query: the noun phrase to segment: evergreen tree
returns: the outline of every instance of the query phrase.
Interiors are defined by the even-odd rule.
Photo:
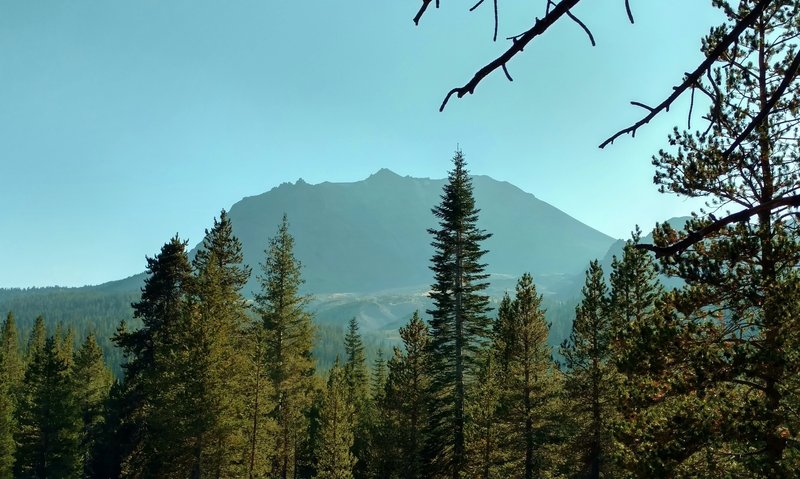
[[[14,393],[21,383],[24,377],[25,371],[25,364],[20,345],[20,339],[13,313],[9,312],[0,330],[0,356],[2,359],[2,369],[6,379],[11,386],[11,392]]]
[[[478,213],[472,193],[472,185],[462,153],[457,150],[453,159],[454,167],[443,190],[440,205],[431,210],[439,222],[439,229],[430,229],[435,252],[431,260],[435,280],[430,294],[434,307],[427,313],[431,315],[431,355],[433,378],[431,386],[432,397],[431,435],[429,439],[429,457],[431,466],[441,474],[457,479],[463,476],[466,463],[465,450],[465,411],[467,385],[477,376],[476,356],[489,336],[490,322],[486,314],[489,309],[487,296],[481,293],[489,285],[483,281],[489,276],[483,272],[485,267],[480,261],[486,251],[481,249],[480,243],[491,236],[477,227]]]
[[[241,242],[234,236],[230,218],[223,209],[218,221],[215,217],[213,228],[207,231],[204,240],[193,261],[195,275],[190,318],[191,324],[184,343],[188,373],[183,402],[187,408],[190,403],[194,412],[188,425],[187,438],[193,451],[192,478],[244,476],[246,468],[244,457],[248,450],[247,433],[250,423],[246,418],[245,406],[246,368],[247,361],[245,331],[247,327],[246,302],[240,291],[249,278],[250,269],[242,264],[243,258]]]
[[[495,359],[488,349],[482,355],[482,360],[477,375],[477,380],[470,384],[470,394],[465,409],[465,413],[470,419],[465,428],[467,466],[465,477],[485,479],[500,477],[499,468],[501,460],[501,452],[499,448],[503,429],[498,423],[498,408],[500,404],[500,396],[501,388],[498,380],[499,376],[496,370]]]
[[[370,467],[369,458],[371,451],[371,433],[374,416],[374,410],[370,395],[370,380],[363,341],[360,334],[357,320],[354,316],[348,323],[348,328],[345,338],[345,351],[347,359],[344,368],[344,376],[347,386],[348,402],[354,406],[354,439],[353,452],[357,461],[353,476],[357,479],[366,478]]]
[[[716,99],[707,116],[712,121],[707,132],[675,131],[669,138],[670,147],[652,159],[657,170],[655,179],[663,192],[706,199],[708,211],[702,210],[686,226],[687,231],[704,231],[704,240],[661,262],[667,274],[681,277],[687,286],[674,295],[674,320],[663,325],[676,331],[669,355],[681,359],[670,366],[669,387],[664,387],[664,398],[689,401],[698,396],[714,401],[714,410],[725,419],[717,424],[706,420],[710,413],[704,403],[683,421],[697,442],[685,449],[695,455],[684,459],[690,464],[723,451],[752,477],[786,478],[796,476],[797,458],[786,454],[800,427],[792,402],[797,400],[797,392],[789,387],[800,372],[800,364],[793,360],[791,337],[798,327],[796,292],[800,281],[796,272],[800,257],[794,208],[800,193],[797,132],[800,122],[798,115],[797,41],[799,1],[793,0],[771,1],[751,26],[720,56],[709,76],[696,86]],[[737,22],[756,7],[755,0],[725,1],[715,1],[729,24]],[[655,241],[663,247],[672,244],[684,237],[665,224],[656,230]],[[727,32],[728,24],[712,30],[703,43],[703,52],[710,52]],[[739,209],[745,214],[728,222],[718,222],[715,213]],[[752,127],[748,127],[758,111],[770,111]]]
[[[70,478],[79,476],[81,470],[80,451],[80,437],[81,425],[80,414],[66,363],[60,356],[56,347],[56,339],[50,336],[41,349],[35,349],[25,375],[22,399],[19,410],[16,440],[17,444],[15,467],[15,477],[45,478],[56,477]]]
[[[13,472],[15,448],[14,433],[16,426],[15,415],[21,382],[24,372],[24,365],[18,348],[19,340],[13,314],[9,312],[0,331],[0,477],[11,477]]]
[[[89,334],[80,348],[76,353],[71,377],[72,381],[72,386],[82,420],[82,426],[80,446],[84,477],[94,477],[96,469],[95,463],[99,458],[95,457],[98,449],[97,441],[101,439],[105,417],[105,408],[107,403],[112,382],[112,375],[104,361],[103,353],[94,336]]]
[[[609,402],[612,389],[610,382],[613,377],[611,365],[609,366],[611,334],[607,289],[599,262],[595,260],[590,263],[582,293],[583,297],[581,303],[577,307],[571,335],[561,346],[561,353],[567,365],[565,391],[573,407],[573,419],[579,421],[581,428],[579,435],[576,439],[576,446],[589,478],[596,479],[609,470],[606,458],[609,448]]]
[[[27,362],[30,362],[35,355],[44,348],[47,337],[46,327],[44,322],[44,318],[40,315],[35,319],[33,328],[28,338],[25,354],[25,358]]]
[[[355,465],[357,460],[351,450],[354,443],[354,428],[353,419],[355,410],[352,403],[348,399],[348,386],[344,372],[339,365],[338,358],[329,373],[329,377],[320,415],[320,436],[316,479],[352,479]]]
[[[271,416],[278,427],[276,453],[272,460],[272,474],[283,479],[295,477],[299,451],[304,448],[305,434],[308,427],[307,415],[311,406],[314,379],[315,361],[312,355],[314,328],[311,315],[305,310],[309,299],[298,292],[303,282],[301,275],[301,264],[294,256],[294,240],[290,233],[287,217],[284,215],[276,236],[270,239],[262,269],[262,274],[259,278],[262,289],[256,296],[257,310],[261,317],[265,338],[265,363],[271,384],[269,400]]]
[[[388,373],[384,404],[388,432],[387,449],[385,453],[388,469],[395,472],[391,477],[413,479],[418,479],[426,476],[424,449],[429,429],[427,408],[430,403],[429,397],[431,380],[430,359],[430,334],[427,326],[421,319],[416,310],[408,324],[400,328],[399,333],[403,341],[403,349],[395,348],[393,357],[387,363]]]
[[[500,410],[498,414],[499,420],[505,427],[500,445],[503,455],[504,475],[529,479],[543,476],[553,468],[553,463],[558,462],[551,451],[557,442],[558,395],[562,387],[555,370],[551,348],[548,343],[549,326],[545,319],[541,296],[537,294],[531,275],[526,273],[518,280],[513,303],[506,294],[500,306],[495,330],[494,351],[497,357],[497,366]]]
[[[185,341],[188,330],[188,316],[187,297],[192,288],[192,271],[186,251],[186,243],[176,236],[163,246],[157,256],[147,259],[147,276],[139,302],[133,304],[134,316],[143,322],[139,330],[128,331],[123,322],[113,340],[126,354],[127,362],[123,365],[124,379],[120,402],[120,424],[118,441],[121,445],[121,476],[126,477],[188,477],[193,459],[192,452],[185,439],[187,424],[194,414],[184,401],[186,376]]]

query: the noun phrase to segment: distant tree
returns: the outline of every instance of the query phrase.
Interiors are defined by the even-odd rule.
[[[276,423],[277,428],[275,454],[272,458],[272,471],[275,476],[283,479],[295,477],[300,451],[304,449],[305,434],[308,428],[307,419],[313,397],[315,362],[312,352],[315,330],[311,315],[305,310],[309,299],[299,293],[302,283],[301,264],[294,256],[294,240],[289,231],[288,218],[284,215],[275,237],[270,239],[259,279],[262,290],[256,294],[256,309],[261,318],[264,340],[264,367],[267,372],[271,387],[268,399],[271,417]]]
[[[371,434],[374,417],[374,404],[370,395],[370,380],[363,341],[360,333],[357,319],[353,317],[349,322],[345,338],[345,346],[346,362],[344,366],[344,377],[347,384],[348,402],[354,406],[354,439],[353,452],[357,460],[353,476],[358,479],[366,478],[370,467],[371,443]]]
[[[105,408],[109,398],[109,393],[112,383],[112,375],[105,363],[103,353],[93,335],[89,335],[76,353],[71,376],[73,390],[81,418],[80,451],[84,477],[95,477],[95,463],[101,459],[96,456],[99,448],[97,442],[101,440],[104,427],[105,415]]]
[[[415,310],[408,324],[400,328],[399,333],[403,341],[403,349],[395,348],[394,354],[387,363],[388,372],[384,403],[386,411],[388,433],[390,437],[387,441],[387,468],[395,472],[391,477],[413,479],[418,479],[426,476],[424,449],[429,431],[428,410],[431,379],[430,352],[430,331]]]
[[[464,476],[466,464],[465,433],[465,409],[468,384],[476,378],[478,372],[477,355],[489,337],[490,322],[486,314],[489,309],[488,297],[481,293],[488,285],[484,281],[488,276],[484,271],[485,265],[480,262],[485,252],[479,244],[491,236],[477,227],[478,213],[472,192],[472,185],[461,150],[456,152],[453,161],[454,166],[443,189],[441,204],[431,210],[439,222],[439,228],[428,230],[433,237],[434,254],[431,260],[435,280],[430,295],[434,306],[428,312],[431,316],[431,369],[433,376],[431,387],[431,434],[429,438],[429,457],[432,467],[440,474],[459,478]]]
[[[352,479],[355,465],[357,460],[351,450],[354,443],[354,406],[348,399],[348,386],[344,373],[337,359],[329,374],[327,388],[325,392],[320,415],[320,434],[316,479]]]
[[[24,380],[22,398],[19,409],[16,439],[17,445],[15,467],[15,477],[47,478],[54,477],[77,477],[81,471],[80,443],[81,437],[81,424],[80,413],[69,373],[67,365],[57,350],[55,338],[51,336],[45,340],[44,346],[40,349],[35,349],[28,365]]]
[[[609,363],[611,355],[610,346],[612,332],[609,311],[609,301],[607,288],[599,262],[595,260],[590,263],[582,293],[583,298],[576,310],[571,336],[561,345],[561,353],[565,360],[566,372],[565,392],[572,406],[571,412],[574,420],[578,421],[580,428],[579,436],[575,440],[575,445],[585,468],[584,472],[590,479],[596,479],[607,473],[609,466],[606,456],[610,447],[609,431],[610,394],[614,390],[610,382],[614,377],[613,370]]]

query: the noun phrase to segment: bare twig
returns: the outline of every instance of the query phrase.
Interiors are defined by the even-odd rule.
[[[419,10],[413,20],[415,24],[415,25],[419,25],[419,22],[421,18],[427,9],[432,0],[422,0],[422,4]]]
[[[772,200],[738,212],[717,220],[706,226],[695,231],[689,233],[682,239],[668,246],[662,247],[650,244],[639,244],[635,245],[636,248],[649,251],[654,252],[657,258],[674,255],[684,251],[691,246],[701,241],[729,224],[746,221],[753,216],[766,211],[771,211],[780,207],[796,207],[800,206],[800,195],[793,195]]]
[[[534,38],[542,34],[560,18],[566,14],[568,10],[577,4],[581,0],[562,0],[556,7],[542,19],[537,19],[533,27],[520,35],[513,41],[511,47],[494,60],[476,72],[474,76],[464,86],[452,89],[446,96],[441,105],[438,111],[443,111],[450,98],[454,95],[460,98],[467,94],[472,94],[479,83],[487,76],[494,71],[503,67],[510,59],[523,50],[526,45]]]
[[[769,99],[764,109],[759,112],[742,132],[724,152],[722,156],[727,158],[746,138],[749,134],[763,122],[772,110],[800,70],[800,52],[799,50],[788,69],[781,83]]]
[[[629,0],[625,0],[626,13],[631,24],[634,24],[634,17],[633,17],[630,5]]]
[[[566,13],[566,15],[581,27],[585,31],[589,38],[592,46],[596,46],[596,43],[592,33],[585,24],[568,10]],[[548,0],[548,12],[549,10],[549,6],[553,6],[557,5],[551,0]]]
[[[750,12],[736,24],[732,30],[719,42],[706,58],[694,71],[687,75],[681,85],[674,87],[673,92],[669,97],[657,106],[645,117],[631,126],[619,131],[601,143],[598,147],[603,148],[612,143],[618,138],[626,134],[635,135],[636,130],[649,122],[662,111],[668,110],[670,105],[683,93],[689,88],[697,83],[700,78],[722,54],[729,46],[733,44],[746,29],[754,23],[764,10],[773,0],[760,0]]]
[[[504,73],[508,80],[513,82],[513,78],[511,77],[509,72],[505,64],[501,66]]]
[[[485,0],[479,0],[476,4],[472,6],[469,10],[471,12],[478,8],[484,1]]]

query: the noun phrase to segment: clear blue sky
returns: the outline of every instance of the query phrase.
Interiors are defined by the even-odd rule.
[[[491,2],[470,14],[466,2],[443,0],[441,10],[429,9],[418,28],[411,21],[419,2],[390,0],[312,1],[219,0],[53,1],[0,0],[0,202],[3,214],[0,235],[0,287],[97,284],[143,271],[145,255],[153,255],[175,232],[195,243],[220,209],[286,181],[356,181],[385,166],[402,175],[444,177],[457,142],[463,149],[472,172],[511,182],[595,228],[616,237],[626,237],[635,223],[649,229],[655,221],[686,214],[698,205],[657,193],[649,157],[661,147],[673,124],[685,125],[686,105],[681,103],[637,134],[601,151],[596,146],[608,135],[641,117],[642,111],[628,105],[630,100],[658,103],[700,58],[699,39],[719,17],[706,0],[632,0],[637,24],[627,23],[623,0],[585,1],[575,11],[591,28],[599,45],[593,49],[577,24],[562,21],[510,63],[513,84],[497,73],[480,85],[475,95],[452,101],[443,114],[437,111],[444,94],[508,46],[506,40],[492,44]],[[544,2],[500,0],[501,37],[522,32],[534,16],[543,16]]]

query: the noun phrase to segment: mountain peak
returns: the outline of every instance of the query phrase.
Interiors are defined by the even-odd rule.
[[[400,178],[400,175],[387,168],[381,168],[376,172],[370,175],[366,180],[381,179],[393,179]]]

